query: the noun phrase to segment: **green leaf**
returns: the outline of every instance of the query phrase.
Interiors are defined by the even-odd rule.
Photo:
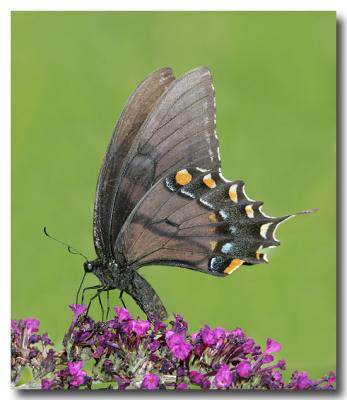
[[[17,381],[16,386],[16,387],[19,386],[26,384],[32,381],[33,381],[33,376],[31,367],[25,366],[21,368],[21,376],[19,380]]]
[[[118,384],[115,382],[107,382],[95,381],[94,383],[93,381],[92,388],[94,390],[99,389],[118,389]],[[111,388],[110,387],[111,385]]]

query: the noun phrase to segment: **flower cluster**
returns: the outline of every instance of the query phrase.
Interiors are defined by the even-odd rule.
[[[169,389],[183,390],[190,389],[249,389],[326,390],[335,388],[335,376],[333,372],[319,380],[311,380],[306,372],[293,372],[290,381],[286,384],[281,373],[286,368],[284,360],[275,361],[274,354],[281,350],[281,344],[268,337],[264,350],[258,345],[239,328],[228,330],[218,327],[213,329],[206,325],[196,332],[188,335],[186,322],[179,314],[167,325],[160,321],[152,322],[133,318],[127,309],[115,307],[115,317],[105,322],[97,322],[85,314],[86,309],[84,305],[75,304],[70,306],[74,314],[72,323],[63,341],[63,351],[54,351],[52,344],[46,333],[38,334],[39,322],[35,320],[12,321],[12,380],[16,386],[35,388],[39,384],[43,390],[62,389],[142,389],[146,390]],[[32,372],[30,382],[22,383],[23,368],[29,368]]]
[[[20,383],[23,376],[23,372],[28,372],[33,384],[27,386],[31,388],[39,388],[33,382],[39,382],[45,375],[52,373],[55,369],[57,354],[52,347],[54,345],[46,333],[38,334],[39,328],[39,321],[35,319],[27,319],[17,321],[11,320],[11,379],[14,385]]]

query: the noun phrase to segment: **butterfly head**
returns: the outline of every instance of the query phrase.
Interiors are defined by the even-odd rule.
[[[93,272],[94,267],[92,262],[88,261],[85,261],[83,264],[84,269],[85,273],[88,273]]]
[[[86,260],[83,264],[84,272],[87,273],[93,273],[97,275],[98,277],[98,272],[101,270],[105,270],[105,268],[107,265],[102,259],[98,258],[92,261]]]
[[[102,261],[99,259],[97,259],[92,261],[86,260],[83,264],[83,265],[85,273],[95,273],[98,268],[102,266]]]

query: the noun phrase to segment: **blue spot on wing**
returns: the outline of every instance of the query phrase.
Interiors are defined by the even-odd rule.
[[[209,266],[210,271],[216,273],[223,273],[223,272],[225,268],[228,264],[228,260],[227,260],[223,257],[219,256],[215,256],[211,258]]]
[[[231,243],[226,243],[222,246],[221,251],[225,254],[229,254],[233,248],[235,246]]]

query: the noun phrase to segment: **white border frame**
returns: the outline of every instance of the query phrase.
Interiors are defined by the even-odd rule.
[[[289,0],[242,0],[236,1],[216,0],[212,1],[200,0],[180,0],[161,2],[153,0],[129,0],[125,1],[99,0],[0,0],[0,34],[1,48],[0,64],[1,68],[0,81],[0,122],[1,126],[0,159],[1,188],[0,203],[0,216],[1,226],[0,230],[1,256],[1,264],[2,272],[0,282],[0,290],[3,305],[0,309],[0,320],[2,324],[0,331],[0,354],[2,355],[0,375],[0,393],[7,399],[12,399],[20,397],[18,391],[10,390],[9,369],[10,354],[9,343],[10,297],[10,170],[10,135],[11,121],[10,110],[11,80],[10,69],[11,63],[10,55],[11,11],[19,10],[28,11],[40,10],[61,11],[86,10],[90,11],[107,10],[163,10],[167,11],[178,10],[186,11],[190,10],[223,11],[227,10],[238,11],[268,11],[272,10],[281,11],[336,11],[340,27],[338,67],[339,74],[338,79],[338,129],[339,138],[338,142],[339,194],[339,232],[340,240],[338,285],[339,289],[339,299],[338,313],[339,323],[338,364],[344,374],[338,376],[339,389],[338,393],[343,396],[347,375],[346,368],[340,367],[344,360],[345,350],[342,342],[343,334],[346,330],[346,320],[343,316],[345,298],[342,287],[346,288],[346,275],[343,271],[345,258],[343,246],[344,228],[346,224],[346,216],[342,209],[345,200],[346,168],[345,156],[346,152],[346,140],[343,140],[346,108],[343,101],[346,87],[345,79],[342,75],[346,65],[345,60],[346,48],[345,29],[347,9],[347,2],[342,0],[329,1]],[[50,393],[50,398],[54,399],[60,397],[60,393]],[[77,396],[88,395],[84,392],[67,394]],[[195,391],[194,398],[205,397],[203,392],[200,396]],[[243,398],[254,397],[251,393],[245,393]],[[306,393],[307,397],[316,398],[316,393],[310,394]],[[134,393],[127,398],[136,397]],[[272,393],[272,397],[281,395]],[[89,394],[96,396],[94,392]]]

